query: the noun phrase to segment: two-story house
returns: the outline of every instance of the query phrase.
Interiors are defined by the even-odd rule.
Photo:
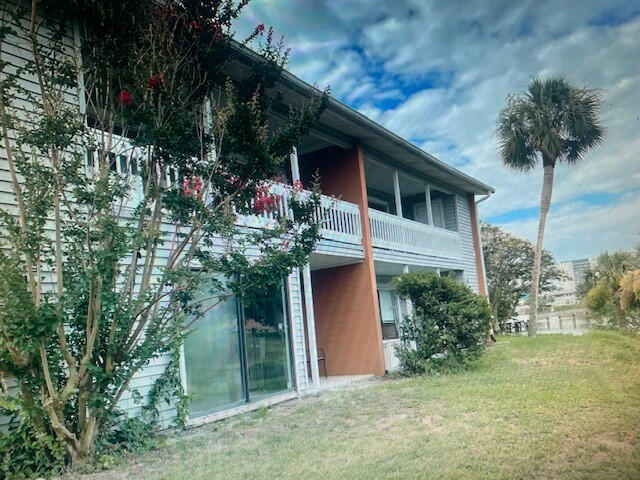
[[[410,271],[428,271],[452,276],[482,295],[487,293],[479,231],[476,200],[492,194],[492,188],[448,165],[335,99],[331,99],[317,126],[292,153],[284,175],[290,184],[299,179],[308,189],[315,174],[319,174],[325,215],[321,238],[307,265],[291,274],[280,291],[274,292],[272,320],[261,322],[239,304],[227,304],[212,312],[211,321],[202,326],[202,332],[187,339],[183,349],[182,376],[185,389],[192,399],[190,421],[197,423],[315,391],[327,377],[369,374],[380,376],[399,367],[394,348],[399,342],[402,318],[412,307],[396,297],[391,288],[391,277]],[[314,88],[286,71],[280,85],[285,102],[296,105],[309,97]]]
[[[478,197],[490,195],[492,188],[443,162],[333,98],[313,131],[300,141],[283,173],[290,184],[299,179],[307,188],[317,171],[323,195],[324,221],[321,238],[307,265],[292,272],[259,308],[231,299],[213,308],[184,342],[181,358],[181,379],[191,402],[189,420],[193,425],[318,390],[324,377],[367,374],[381,376],[399,366],[393,348],[398,343],[403,315],[412,307],[394,296],[389,283],[392,277],[410,271],[430,271],[452,276],[481,294],[486,294],[476,203]],[[289,104],[297,105],[309,98],[314,88],[286,71],[280,82],[283,104],[273,110],[274,122]],[[165,369],[169,358],[160,357],[137,374],[130,386],[144,396]],[[1,60],[20,67],[31,57],[27,39],[9,36],[3,45]],[[2,194],[8,203],[12,202],[4,149],[0,149]],[[121,398],[121,407],[133,415],[140,407],[130,393]],[[167,421],[175,416],[175,407],[169,404],[162,413]],[[21,81],[34,82],[27,74]]]

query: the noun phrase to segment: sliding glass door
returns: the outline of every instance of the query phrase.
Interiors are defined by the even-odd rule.
[[[246,392],[242,364],[242,348],[238,317],[237,300],[233,297],[210,309],[196,324],[193,332],[184,339],[184,358],[186,370],[187,390],[190,400],[190,416],[196,417],[244,403],[246,398]],[[204,302],[203,308],[212,307]]]
[[[268,295],[246,303],[244,307],[244,325],[248,378],[249,397],[254,400],[258,398],[292,388],[291,368],[288,327],[284,302],[284,293],[282,288],[276,288]]]
[[[211,309],[194,325],[194,331],[184,340],[184,357],[187,392],[191,400],[189,415],[193,418],[236,406],[293,388],[289,334],[284,288],[277,287],[263,297],[250,301],[240,302],[233,297],[216,305],[207,305],[204,294],[201,298],[203,306]]]

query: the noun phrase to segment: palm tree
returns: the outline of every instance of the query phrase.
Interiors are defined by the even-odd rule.
[[[531,171],[542,160],[544,174],[541,194],[539,224],[532,276],[530,303],[529,335],[536,335],[537,304],[544,233],[547,215],[550,207],[555,166],[559,163],[573,165],[579,162],[589,150],[602,142],[604,137],[604,130],[598,117],[603,101],[599,91],[588,88],[578,88],[564,78],[554,78],[544,79],[536,78],[531,83],[525,93],[508,97],[508,105],[500,112],[497,128],[502,161],[506,167],[521,171]]]
[[[618,251],[611,253],[605,252],[598,257],[596,265],[593,271],[593,278],[597,281],[587,294],[587,305],[593,311],[608,316],[623,330],[628,329],[628,316],[626,310],[626,301],[630,293],[635,294],[633,283],[635,276],[626,279],[625,283],[631,280],[632,284],[628,286],[632,291],[622,291],[622,280],[626,275],[640,270],[640,258],[632,252],[624,251]]]

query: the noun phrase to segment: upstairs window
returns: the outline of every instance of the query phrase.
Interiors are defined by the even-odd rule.
[[[442,198],[436,198],[431,200],[432,213],[433,223],[435,227],[441,228],[445,228],[445,226],[443,200]]]

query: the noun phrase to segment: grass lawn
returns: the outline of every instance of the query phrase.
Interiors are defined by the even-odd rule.
[[[580,337],[543,335],[536,338],[502,338],[489,350],[475,369],[459,375],[389,380],[367,387],[332,393],[289,403],[197,429],[180,438],[171,438],[159,449],[126,462],[115,470],[93,475],[97,479],[228,479],[279,478],[358,479],[388,478],[515,479],[521,478],[604,479],[640,478],[640,337],[630,337],[608,332],[596,332]]]

